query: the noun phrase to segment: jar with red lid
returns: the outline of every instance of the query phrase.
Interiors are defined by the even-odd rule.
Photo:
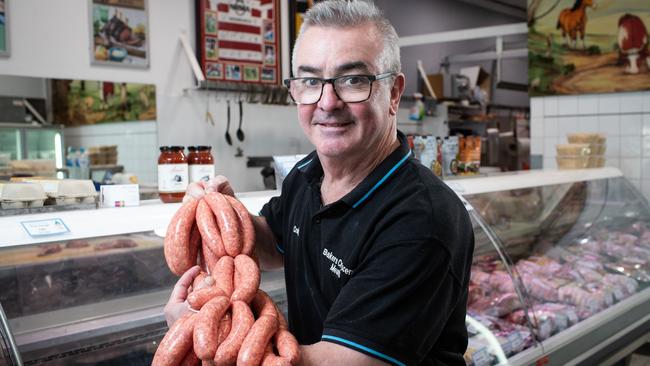
[[[159,196],[162,201],[166,203],[177,202],[181,202],[185,194],[188,183],[188,163],[185,155],[183,146],[163,146],[159,148],[161,153],[158,160],[158,180]]]
[[[202,180],[207,181],[215,175],[214,159],[211,153],[211,146],[196,146],[194,156],[191,152],[188,156],[189,172],[190,182],[196,182]]]

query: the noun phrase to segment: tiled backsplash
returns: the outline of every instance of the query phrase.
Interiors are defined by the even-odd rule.
[[[543,156],[543,168],[557,168],[555,144],[567,142],[567,133],[580,132],[599,132],[607,135],[606,148],[606,166],[618,167],[632,184],[641,190],[647,198],[650,198],[650,92],[636,92],[632,93],[596,94],[574,96],[542,97],[531,98],[531,154]]]
[[[83,147],[106,145],[118,145],[118,164],[123,165],[126,172],[136,174],[140,183],[149,184],[157,184],[157,166],[156,162],[158,157],[157,140],[157,129],[155,121],[145,121],[142,122],[112,123],[66,128],[64,133],[66,146]]]

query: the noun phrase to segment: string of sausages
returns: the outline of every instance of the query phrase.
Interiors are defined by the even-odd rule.
[[[254,255],[255,232],[251,216],[243,204],[233,197],[216,192],[206,193],[202,199],[192,199],[182,205],[172,218],[164,242],[164,254],[170,270],[179,276],[199,262],[203,270],[195,279],[187,299],[191,310],[179,318],[170,328],[158,346],[152,365],[202,365],[283,366],[295,365],[301,360],[297,341],[288,329],[287,321],[270,296],[260,289],[260,270]]]

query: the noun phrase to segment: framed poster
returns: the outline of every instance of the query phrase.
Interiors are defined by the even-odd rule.
[[[8,0],[0,0],[0,56],[10,56],[9,49],[9,17]]]
[[[92,33],[90,49],[91,64],[113,65],[130,67],[145,68],[149,67],[149,46],[147,0],[90,0],[90,28]]]
[[[279,0],[197,0],[197,50],[201,66],[206,77],[210,81],[222,81],[251,84],[274,84],[279,85],[281,81],[281,59],[279,31],[280,27],[279,12]]]
[[[621,0],[613,1],[583,0],[528,0],[528,8],[529,92],[530,96],[616,92],[650,90],[650,51],[648,47],[648,32],[650,28],[650,12],[648,12],[648,0]]]
[[[155,85],[150,84],[131,83],[91,80],[52,79],[51,83],[52,91],[52,105],[55,123],[67,126],[91,125],[112,122],[128,122],[156,120],[157,114]]]

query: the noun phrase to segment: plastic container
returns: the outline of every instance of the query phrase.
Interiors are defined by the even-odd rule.
[[[57,191],[54,197],[57,205],[78,204],[82,203],[85,204],[95,203],[98,195],[96,191],[93,182],[90,180],[61,180],[59,182]]]
[[[562,156],[557,156],[556,158],[557,164],[559,169],[584,169],[588,167],[590,157],[585,155],[586,156],[576,155],[564,155]]]
[[[3,209],[14,208],[42,207],[47,196],[40,184],[32,183],[7,183],[3,185],[0,200],[0,204]]]
[[[591,153],[590,145],[588,144],[568,143],[570,144],[557,144],[556,146],[557,156],[583,156],[590,155]]]
[[[215,174],[214,159],[211,153],[211,146],[196,146],[193,153],[192,149],[188,155],[189,175],[190,182],[207,181],[212,178]]]
[[[161,153],[158,160],[158,189],[160,199],[165,203],[181,202],[185,194],[187,188],[189,175],[187,159],[185,155],[183,146],[163,146],[159,148]]]

